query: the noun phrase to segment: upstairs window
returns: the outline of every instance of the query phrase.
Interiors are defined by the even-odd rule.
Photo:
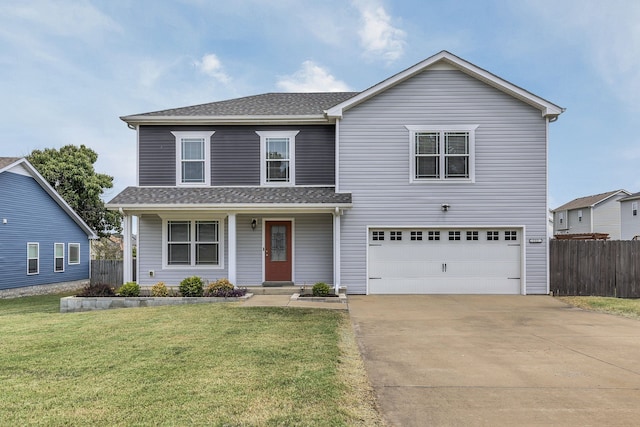
[[[261,140],[261,183],[264,185],[295,185],[295,137],[300,131],[256,131]]]
[[[638,212],[638,202],[632,202],[632,216],[637,216]]]
[[[578,210],[577,214],[578,216],[578,222],[582,222],[583,215],[583,211],[582,210]]]
[[[447,181],[474,181],[475,130],[478,125],[468,126],[451,126],[442,128],[430,126],[412,126],[405,126],[410,131],[411,171],[410,182]]]
[[[211,172],[210,167],[210,153],[211,137],[214,132],[210,131],[208,132],[172,132],[176,139],[176,177],[177,185],[182,186],[190,186],[209,185]]]

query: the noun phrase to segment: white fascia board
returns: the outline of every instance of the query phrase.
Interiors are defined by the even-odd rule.
[[[558,117],[565,109],[545,100],[491,73],[468,62],[446,51],[443,51],[381,82],[353,97],[327,110],[326,113],[329,118],[341,118],[344,111],[408,79],[441,61],[449,64],[457,69],[506,93],[540,110],[544,117]]]
[[[32,176],[39,184],[56,202],[84,231],[90,239],[98,239],[97,235],[71,207],[62,197],[35,168],[35,167],[28,162],[25,157],[10,165],[11,168],[21,164],[30,172]]]
[[[343,203],[287,204],[268,204],[223,204],[208,205],[202,204],[168,205],[160,205],[156,204],[152,205],[139,204],[133,205],[119,205],[107,204],[106,207],[111,210],[117,210],[121,209],[126,212],[141,212],[156,213],[162,211],[183,212],[187,211],[196,212],[204,211],[209,212],[232,212],[243,213],[272,212],[276,211],[305,213],[328,212],[335,212],[335,208],[344,209],[352,208],[352,204]]]
[[[623,193],[629,196],[632,194],[627,191],[622,189],[620,190],[619,190],[609,196],[602,199],[589,206],[593,208],[602,203],[609,200],[610,199],[617,196],[621,193]]]
[[[136,115],[119,117],[129,125],[151,125],[155,124],[170,125],[183,125],[190,124],[194,125],[211,124],[318,124],[316,123],[327,124],[330,122],[325,115],[289,115],[267,116],[253,116],[249,115],[235,116],[155,116]]]

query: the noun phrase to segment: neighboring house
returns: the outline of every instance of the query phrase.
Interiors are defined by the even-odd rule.
[[[26,159],[0,157],[0,290],[86,280],[90,278],[89,239],[97,238],[93,231],[71,208]]]
[[[621,240],[636,240],[640,239],[640,216],[638,213],[638,207],[640,200],[640,192],[629,195],[629,196],[618,199],[620,206],[621,237]]]
[[[624,190],[615,190],[610,192],[577,198],[553,210],[554,218],[554,235],[575,234],[586,234],[595,233],[608,234],[610,240],[621,240],[620,213],[620,205],[619,200],[631,194]]]
[[[346,287],[349,293],[457,293],[548,294],[547,265],[547,138],[549,122],[555,121],[564,109],[450,53],[443,51],[359,93],[269,93],[207,104],[121,117],[137,133],[138,183],[117,195],[107,206],[124,212],[124,233],[130,233],[133,215],[138,218],[138,282],[147,287],[160,280],[173,285],[194,273],[210,281],[225,276],[240,287],[268,282],[310,285],[319,281]],[[125,282],[133,272],[125,270]]]

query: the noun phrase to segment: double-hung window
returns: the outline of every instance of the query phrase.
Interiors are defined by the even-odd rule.
[[[475,177],[474,161],[475,149],[475,130],[478,125],[447,126],[443,127],[437,126],[406,125],[410,135],[410,151],[411,155],[410,164],[410,182],[453,181],[474,181]]]
[[[165,228],[166,232],[166,264],[169,266],[189,266],[212,267],[216,268],[222,266],[221,257],[220,220],[167,220]]]
[[[54,271],[57,272],[64,272],[64,243],[55,243],[54,246]]]
[[[176,139],[176,184],[180,186],[188,186],[209,185],[211,173],[210,164],[210,152],[211,138],[213,131],[205,132],[172,132]]]
[[[637,216],[638,214],[638,202],[632,202],[632,216]]]
[[[27,243],[27,274],[32,275],[39,274],[39,243]]]
[[[295,137],[300,131],[255,131],[260,136],[261,158],[261,185],[295,185]]]

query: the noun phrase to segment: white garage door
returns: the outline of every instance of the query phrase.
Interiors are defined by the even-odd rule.
[[[521,294],[521,252],[522,230],[509,228],[439,229],[403,229],[382,228],[369,230],[369,258],[368,263],[369,293],[374,294]]]

